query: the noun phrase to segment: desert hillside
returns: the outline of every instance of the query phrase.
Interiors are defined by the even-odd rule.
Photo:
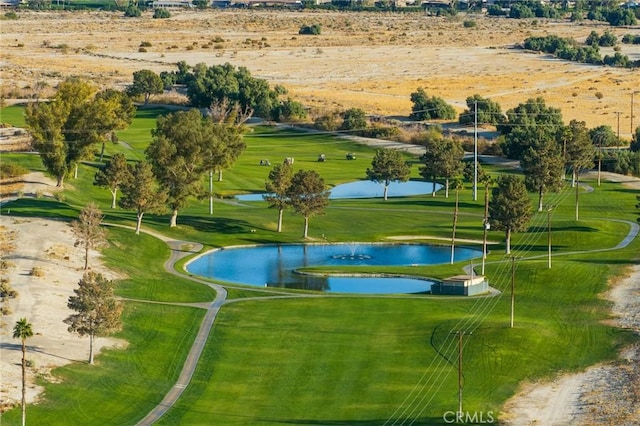
[[[208,11],[174,10],[170,19],[152,19],[150,12],[139,18],[125,18],[121,12],[19,12],[19,20],[3,20],[0,44],[2,73],[1,84],[5,97],[44,95],[61,79],[70,76],[89,78],[102,85],[125,85],[131,82],[133,71],[151,69],[157,72],[174,70],[177,62],[216,64],[228,63],[248,68],[253,75],[287,87],[291,96],[320,111],[358,107],[372,114],[407,116],[411,109],[410,93],[423,86],[428,94],[442,97],[462,110],[466,97],[476,93],[499,102],[505,110],[534,97],[543,96],[548,104],[561,109],[565,120],[585,120],[590,127],[606,124],[617,130],[619,121],[621,136],[630,136],[631,92],[640,88],[640,73],[634,70],[571,63],[515,48],[528,36],[553,34],[583,40],[592,31],[610,30],[620,38],[625,34],[640,34],[640,28],[612,28],[605,23],[507,19],[462,14],[451,18],[428,17],[421,14],[307,11],[212,10]],[[621,44],[621,51],[633,60],[640,60],[640,45]],[[299,27],[320,23],[321,35],[298,35]],[[475,20],[476,28],[464,28],[464,20]],[[612,54],[614,49],[601,48],[602,54]]]

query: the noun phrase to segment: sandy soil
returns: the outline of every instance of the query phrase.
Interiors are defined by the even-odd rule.
[[[623,350],[618,362],[594,366],[580,373],[563,375],[553,380],[542,383],[524,383],[516,395],[505,404],[501,420],[508,425],[514,426],[537,425],[553,426],[590,425],[636,425],[640,414],[640,344]],[[612,309],[614,325],[640,334],[640,264],[630,267],[626,276],[614,278],[610,284],[610,289],[604,296],[614,304]],[[629,188],[640,190],[640,179],[603,172],[602,179],[618,182]]]
[[[83,274],[84,249],[74,247],[75,240],[68,223],[52,220],[9,217],[3,206],[0,226],[16,232],[16,251],[6,257],[15,266],[9,270],[8,277],[12,286],[18,293],[18,297],[11,301],[12,314],[1,318],[2,326],[0,330],[0,399],[4,407],[19,403],[21,398],[21,341],[12,337],[12,329],[18,319],[25,317],[32,325],[34,336],[27,340],[28,351],[27,358],[34,366],[28,369],[27,401],[35,402],[42,389],[33,383],[36,376],[55,379],[49,375],[51,368],[73,362],[87,362],[89,354],[89,339],[70,334],[62,321],[73,312],[67,308],[67,301]],[[55,191],[55,183],[39,173],[33,173],[27,176],[24,189],[25,195],[34,194],[39,190],[46,195]],[[102,267],[98,252],[91,252],[89,264],[91,269],[102,273],[112,280],[117,277]],[[106,346],[123,346],[127,343],[113,339],[97,338],[94,343],[96,352]],[[43,271],[43,276],[39,277],[29,274],[35,266]]]
[[[407,116],[411,111],[410,93],[423,86],[428,94],[442,97],[462,111],[467,97],[477,93],[500,102],[504,111],[530,98],[541,96],[552,106],[561,108],[566,123],[572,119],[585,120],[590,128],[605,123],[617,131],[619,115],[620,134],[629,137],[631,93],[640,83],[637,71],[572,63],[513,48],[528,36],[553,34],[583,40],[593,29],[599,33],[610,30],[620,38],[624,33],[640,34],[640,28],[613,28],[600,23],[539,20],[515,20],[461,15],[454,18],[427,17],[421,14],[390,14],[307,11],[258,11],[254,10],[192,11],[175,10],[171,19],[152,19],[148,13],[140,19],[127,19],[119,12],[19,12],[19,20],[2,22],[0,45],[0,82],[5,93],[46,96],[57,82],[68,76],[78,76],[96,81],[100,85],[123,86],[132,82],[132,72],[145,68],[157,71],[175,71],[175,63],[183,60],[192,65],[203,63],[210,65],[227,63],[247,67],[253,75],[284,86],[292,96],[317,112],[358,107],[372,114]],[[300,25],[322,24],[322,34],[318,36],[297,35]],[[623,44],[621,52],[635,60],[640,59],[640,46]],[[476,19],[476,28],[463,28],[464,19]],[[602,55],[614,52],[603,48]],[[146,52],[139,51],[144,42]]]

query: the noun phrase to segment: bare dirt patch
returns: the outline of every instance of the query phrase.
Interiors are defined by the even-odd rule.
[[[27,402],[32,404],[43,389],[35,384],[36,376],[55,381],[50,372],[54,367],[73,362],[87,362],[89,351],[88,337],[83,338],[70,334],[63,320],[72,313],[67,307],[67,301],[84,272],[84,249],[74,247],[75,239],[67,222],[34,218],[19,218],[6,215],[7,211],[3,206],[0,225],[8,229],[14,237],[15,252],[5,257],[13,264],[7,276],[11,285],[18,293],[18,297],[10,302],[12,313],[1,318],[0,341],[0,399],[4,408],[20,403],[21,393],[21,341],[12,337],[12,330],[16,321],[24,317],[32,324],[34,336],[27,340],[27,359],[31,364],[27,374]],[[48,193],[56,185],[38,172],[25,177],[24,185],[25,193]],[[101,264],[98,252],[91,251],[89,264],[93,270],[100,272],[111,279],[117,278]],[[127,343],[116,339],[97,338],[94,344],[96,351],[108,346],[123,346]],[[34,269],[40,273],[33,274]]]
[[[619,111],[621,135],[630,134],[630,95],[640,82],[636,70],[576,64],[513,48],[528,36],[552,34],[583,39],[592,31],[610,30],[620,37],[626,33],[640,34],[640,28],[611,28],[600,23],[539,20],[517,20],[462,15],[452,18],[427,17],[422,14],[356,13],[312,11],[258,11],[252,10],[186,11],[176,10],[171,19],[152,19],[149,13],[139,19],[127,19],[119,12],[20,12],[20,20],[2,22],[2,91],[33,96],[38,90],[38,82],[47,82],[49,89],[40,90],[45,94],[62,78],[73,75],[91,79],[102,85],[121,86],[131,83],[133,72],[145,68],[158,72],[175,70],[175,63],[183,60],[192,65],[203,63],[210,65],[227,63],[247,67],[253,75],[286,87],[293,97],[320,111],[359,107],[372,114],[407,116],[411,110],[410,93],[423,86],[428,94],[442,97],[462,110],[467,97],[477,93],[499,102],[505,110],[531,98],[541,96],[552,106],[561,108],[566,121],[577,119],[586,121],[590,127],[606,123],[616,129]],[[298,35],[300,25],[322,24],[322,34],[317,36]],[[640,60],[640,46],[621,45],[622,53]],[[476,19],[477,28],[463,28],[464,19]],[[147,42],[146,52],[139,52],[142,42]]]

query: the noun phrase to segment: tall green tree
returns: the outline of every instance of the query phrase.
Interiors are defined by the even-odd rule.
[[[309,218],[316,215],[323,214],[329,203],[329,192],[326,187],[325,181],[316,171],[310,170],[300,170],[293,175],[291,182],[286,192],[289,203],[293,210],[304,217],[304,228],[303,237],[308,238],[308,232]]]
[[[125,156],[121,153],[115,153],[112,157],[106,164],[105,166],[96,172],[94,180],[94,185],[106,188],[110,191],[112,198],[111,208],[115,209],[117,205],[117,193],[123,185],[131,179],[131,173]]]
[[[478,94],[474,94],[466,99],[467,109],[459,115],[459,123],[464,125],[476,123],[480,125],[485,124],[491,124],[496,125],[501,123],[504,119],[504,115],[501,110],[501,106],[496,102],[483,97]]]
[[[521,159],[523,154],[536,138],[542,133],[552,137],[564,126],[560,109],[547,106],[543,98],[537,98],[535,99],[530,99],[507,111],[505,121],[497,126],[498,130],[505,136],[503,146],[503,151],[508,158],[517,159]]]
[[[603,147],[614,147],[619,145],[620,141],[615,132],[609,125],[600,125],[589,130],[589,136],[594,146]]]
[[[71,222],[72,231],[76,238],[75,246],[80,246],[85,249],[84,260],[84,270],[88,270],[88,261],[90,249],[98,248],[106,243],[106,232],[101,226],[103,216],[102,212],[94,202],[87,204],[80,214],[79,219]]]
[[[125,108],[126,102],[116,100],[115,96],[107,94],[96,95],[96,88],[88,82],[77,79],[67,79],[59,85],[57,92],[51,101],[30,104],[27,108],[25,120],[33,139],[33,147],[39,154],[45,168],[56,178],[58,187],[62,187],[66,176],[70,175],[74,169],[77,175],[77,165],[92,154],[94,145],[103,141],[115,130],[121,129],[127,124],[131,111]]]
[[[503,175],[498,178],[496,184],[492,189],[492,196],[489,202],[489,210],[490,224],[493,229],[505,231],[505,239],[506,253],[511,254],[511,237],[512,233],[525,230],[531,217],[531,207],[526,187],[522,179],[515,175]]]
[[[196,108],[188,111],[180,111],[162,116],[158,118],[156,127],[152,132],[153,140],[145,151],[148,161],[152,164],[153,172],[161,186],[168,196],[168,204],[172,212],[170,222],[170,227],[176,227],[179,210],[187,206],[191,197],[202,197],[205,193],[202,184],[202,179],[205,169],[205,155],[204,148],[211,139],[211,125],[204,120],[201,113]]]
[[[131,97],[142,95],[144,95],[144,104],[147,105],[152,95],[157,94],[162,94],[164,90],[164,84],[159,75],[152,71],[147,69],[146,69],[133,72],[133,83],[127,88],[127,92]]]
[[[576,184],[580,171],[593,167],[595,151],[589,132],[584,121],[571,120],[569,124],[563,128],[560,137],[563,144],[565,167],[572,169],[572,185]]]
[[[444,139],[440,138],[433,138],[425,143],[425,153],[420,157],[423,164],[418,171],[425,180],[431,179],[432,183],[432,197],[436,197],[436,180],[442,173],[440,166],[439,159],[444,156]]]
[[[267,119],[271,119],[275,116],[280,105],[279,95],[275,90],[270,88],[266,80],[256,78],[251,75],[247,68],[243,67],[236,68],[230,64],[207,66],[201,63],[194,66],[191,71],[185,71],[184,82],[187,88],[187,95],[192,106],[206,109],[216,102],[227,102],[231,105],[237,105],[244,114],[249,116],[254,115]]]
[[[209,213],[213,214],[213,174],[218,172],[218,182],[222,181],[223,170],[230,168],[237,160],[246,147],[243,136],[245,129],[243,124],[249,117],[242,114],[237,104],[231,106],[226,100],[214,104],[208,110],[210,121],[203,123],[205,135],[203,150],[204,164],[209,170]]]
[[[388,187],[392,181],[405,182],[410,178],[410,166],[400,151],[389,149],[377,149],[371,164],[371,168],[367,168],[366,173],[369,180],[383,184],[384,188],[383,198],[386,202],[388,194]]]
[[[452,236],[451,253],[450,264],[454,264],[455,252],[455,241],[457,226],[458,217],[459,209],[459,193],[464,187],[461,177],[455,177],[452,181],[452,186],[455,192],[455,202],[453,216]]]
[[[563,130],[561,135],[565,152],[565,167],[571,168],[572,174],[572,184],[575,188],[575,218],[579,221],[579,179],[581,171],[592,167],[594,163],[595,149],[592,142],[585,122],[581,121],[573,120]]]
[[[269,208],[273,208],[278,209],[278,215],[277,232],[282,232],[282,227],[283,215],[284,211],[289,205],[289,199],[287,193],[292,181],[293,173],[293,168],[291,164],[287,163],[277,164],[270,172],[268,176],[268,180],[265,185],[267,194],[264,197],[265,201],[269,204]]]
[[[69,296],[67,307],[77,313],[69,316],[63,322],[69,326],[68,331],[82,336],[89,335],[90,341],[89,364],[94,365],[94,340],[96,336],[106,336],[120,329],[121,325],[120,319],[123,308],[122,302],[118,301],[114,298],[112,282],[99,273],[92,271],[85,273],[78,283],[78,288],[73,290],[76,296]]]
[[[422,157],[423,166],[419,170],[420,174],[426,179],[431,178],[433,182],[433,189],[432,196],[436,195],[435,184],[436,178],[440,177],[445,179],[445,197],[448,198],[449,194],[449,180],[453,177],[460,174],[463,169],[462,159],[464,158],[464,150],[458,141],[448,138],[440,140],[435,140],[425,146],[425,152]]]
[[[166,193],[160,190],[153,174],[152,167],[148,162],[139,162],[130,168],[131,179],[127,180],[122,187],[122,195],[119,203],[122,208],[128,210],[135,210],[137,219],[135,233],[139,235],[143,217],[145,213],[154,213],[162,211],[167,199]]]
[[[102,162],[106,146],[106,142],[109,140],[116,142],[115,131],[119,130],[123,130],[129,127],[136,113],[136,108],[130,97],[124,92],[111,89],[106,89],[96,94],[94,105],[94,115],[98,115],[101,120],[95,123],[98,127],[99,139],[102,144],[99,161]]]
[[[21,400],[22,418],[22,426],[26,426],[26,339],[33,336],[32,324],[28,322],[26,318],[22,318],[15,323],[13,330],[13,338],[21,339],[22,353],[22,360],[21,364],[22,374],[22,396]]]
[[[545,134],[545,132],[540,132],[540,136],[536,140],[524,153],[520,162],[525,178],[525,184],[528,190],[538,192],[538,211],[543,211],[543,197],[545,192],[557,192],[562,188],[564,177],[564,162],[560,151],[560,147],[554,139]]]

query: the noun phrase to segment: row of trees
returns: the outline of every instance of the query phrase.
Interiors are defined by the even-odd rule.
[[[223,179],[222,172],[235,162],[246,147],[242,137],[243,126],[236,122],[236,108],[230,108],[218,117],[212,109],[209,116],[205,117],[196,109],[167,114],[158,118],[156,127],[152,132],[152,141],[145,151],[146,161],[128,164],[123,154],[115,154],[103,169],[96,173],[95,184],[107,188],[112,194],[112,208],[116,207],[118,190],[123,194],[118,204],[123,208],[136,211],[137,217],[136,233],[139,233],[143,215],[147,212],[160,212],[167,206],[171,212],[170,226],[176,226],[179,211],[187,206],[192,197],[203,198],[209,196],[210,214],[213,214],[213,174],[217,173],[219,182]],[[209,192],[205,191],[202,182],[207,173],[209,177]]]
[[[63,187],[65,178],[72,174],[77,177],[77,168],[80,162],[91,158],[94,154],[96,144],[102,144],[102,153],[106,143],[110,141],[114,132],[129,126],[135,113],[135,108],[130,98],[124,93],[110,89],[98,92],[96,87],[88,82],[77,79],[67,79],[59,84],[56,94],[49,102],[39,102],[27,105],[25,120],[33,140],[33,148],[38,152],[46,170],[55,177],[58,187]]]
[[[525,49],[549,53],[559,58],[577,62],[628,68],[635,68],[640,66],[640,61],[631,61],[628,56],[616,51],[613,56],[609,55],[601,56],[599,46],[613,46],[617,41],[616,37],[610,32],[606,32],[601,36],[594,31],[587,38],[585,45],[581,45],[571,38],[564,38],[553,35],[548,36],[530,37],[525,40],[524,45]]]
[[[283,214],[287,208],[292,208],[297,214],[304,216],[304,226],[303,237],[308,238],[309,217],[322,214],[329,203],[329,194],[324,179],[314,170],[300,170],[294,174],[293,165],[286,161],[281,164],[277,164],[270,172],[265,186],[267,193],[264,197],[270,207],[278,210],[277,232],[282,232]]]

